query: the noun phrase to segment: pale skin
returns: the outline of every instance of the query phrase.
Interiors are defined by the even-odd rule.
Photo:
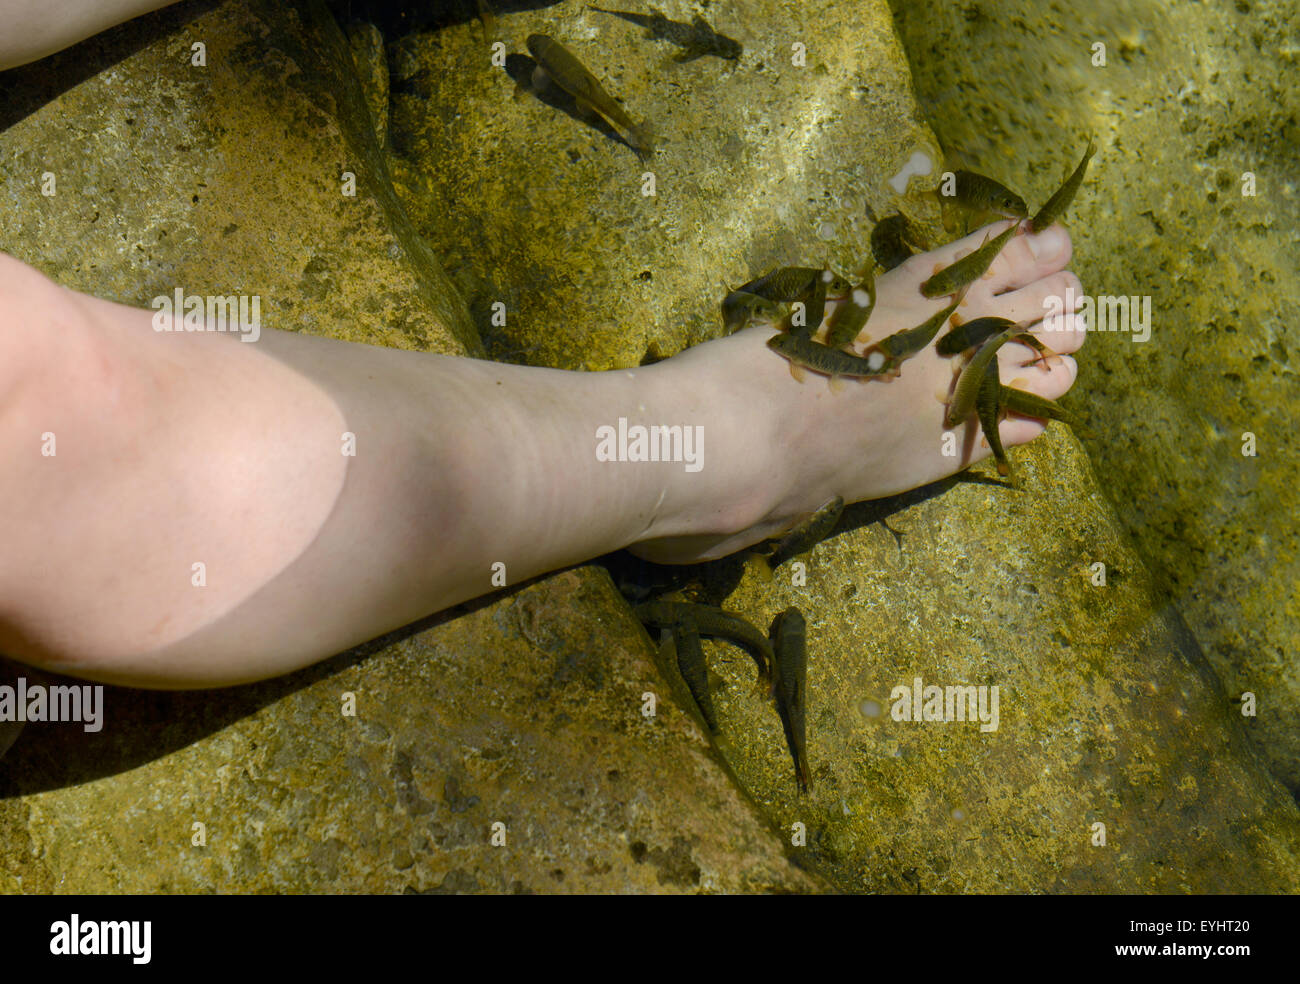
[[[0,620],[0,652],[31,664],[96,680],[165,689],[222,686],[280,675],[490,590],[493,564],[504,563],[510,585],[625,546],[654,561],[681,562],[725,556],[780,531],[838,493],[849,502],[881,497],[940,479],[988,455],[973,421],[959,428],[958,457],[943,455],[943,405],[935,394],[950,389],[954,362],[929,348],[906,363],[898,380],[847,381],[837,390],[815,373],[798,382],[765,343],[772,329],[753,327],[644,369],[574,373],[398,351],[281,332],[265,321],[256,344],[226,333],[155,333],[152,314],[73,292],[0,253]],[[1069,271],[1069,237],[1056,225],[1036,236],[1016,235],[959,308],[960,316],[998,315],[1017,321],[1042,313],[1044,298],[1082,287]],[[650,424],[705,425],[704,469],[691,474],[679,463],[602,463],[595,458],[596,429],[621,417]],[[878,277],[878,303],[865,330],[872,339],[914,326],[949,302],[922,298],[920,281],[981,243],[982,230]],[[1049,369],[1019,367],[1033,353],[1013,343],[999,351],[1004,382],[1056,399],[1073,384],[1083,332],[1069,319],[1042,338],[1059,353]],[[1007,448],[1042,432],[1042,422],[1012,418],[999,428]],[[355,435],[356,455],[344,455],[347,434]],[[195,585],[194,564],[202,564],[206,584]]]

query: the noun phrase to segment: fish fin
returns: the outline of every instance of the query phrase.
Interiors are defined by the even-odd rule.
[[[947,405],[949,401],[949,390],[945,388],[941,390],[936,390],[934,393],[935,398],[940,404]]]
[[[531,75],[531,84],[534,91],[539,92],[546,89],[549,84],[550,77],[543,66],[540,63],[535,65]]]
[[[791,377],[797,382],[803,384],[805,377],[805,375],[801,367],[792,361],[788,362]]]
[[[842,391],[844,387],[843,378],[837,375],[831,375],[829,381],[829,390],[833,393],[838,393]]]

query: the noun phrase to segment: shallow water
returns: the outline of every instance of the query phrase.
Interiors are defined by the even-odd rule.
[[[1065,221],[1075,242],[1074,267],[1089,292],[1152,298],[1150,339],[1098,332],[1080,353],[1081,379],[1066,401],[1094,434],[1082,444],[1061,425],[1011,454],[1024,486],[1009,490],[987,466],[897,497],[850,507],[832,536],[769,582],[743,556],[689,568],[653,567],[621,553],[470,604],[292,677],[211,697],[111,691],[112,725],[103,742],[30,726],[2,763],[0,886],[13,891],[496,891],[1291,892],[1300,884],[1296,770],[1294,437],[1287,425],[1295,398],[1296,120],[1284,7],[1265,4],[1096,6],[1062,15],[1046,4],[663,3],[665,14],[685,24],[696,14],[745,46],[740,60],[673,61],[673,44],[578,2],[497,4],[495,27],[479,22],[476,4],[332,3],[348,42],[317,6],[249,2],[161,17],[94,59],[56,63],[56,85],[21,90],[30,116],[0,133],[7,248],[72,287],[135,304],[178,276],[194,290],[259,283],[285,326],[382,344],[579,370],[635,367],[719,336],[724,289],[793,262],[861,273],[875,222],[901,207],[933,237],[946,235],[934,189],[945,166],[981,169],[1041,204],[1094,133],[1100,150]],[[781,726],[746,654],[720,641],[703,643],[722,734],[711,740],[688,717],[690,702],[625,603],[674,589],[738,612],[762,629],[791,604],[808,618],[807,725],[812,791],[799,794]],[[635,119],[655,124],[658,152],[644,165],[616,133],[557,96],[513,95],[530,70],[524,39],[541,31],[568,45]],[[1000,693],[995,721],[908,720],[895,693],[916,684]],[[51,145],[62,148],[84,189],[73,209],[31,208],[19,189]],[[174,847],[196,810],[218,812],[230,825],[203,853]],[[194,36],[209,40],[219,69],[199,82],[175,64]],[[361,196],[341,206],[331,184],[342,160],[360,172]],[[518,852],[488,848],[482,833],[504,816]],[[341,692],[360,695],[360,720],[339,718]],[[1095,40],[1108,43],[1107,66],[1090,64]]]

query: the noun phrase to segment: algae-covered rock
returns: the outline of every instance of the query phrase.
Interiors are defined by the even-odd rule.
[[[806,610],[812,640],[807,723],[816,791],[799,799],[778,718],[768,703],[752,695],[752,666],[710,642],[724,746],[742,782],[792,838],[807,832],[806,860],[843,889],[862,891],[1287,891],[1300,887],[1300,813],[1247,747],[1226,696],[1127,542],[1076,441],[1057,433],[1012,454],[1028,481],[1020,493],[985,483],[950,483],[858,514],[894,507],[904,546],[875,526],[840,534],[819,553],[805,587],[737,579],[737,560],[699,572],[709,598],[764,625],[790,603]],[[884,4],[767,6],[714,5],[711,22],[746,42],[746,54],[735,67],[709,60],[674,67],[652,43],[574,3],[502,18],[516,52],[530,32],[549,32],[581,57],[634,116],[659,123],[659,151],[644,169],[618,140],[534,97],[506,102],[513,76],[527,77],[527,65],[492,69],[482,35],[468,22],[395,40],[389,46],[394,72],[393,171],[419,226],[453,262],[489,345],[517,359],[570,367],[626,366],[715,336],[719,280],[738,281],[778,263],[827,259],[852,272],[866,260],[871,221],[901,203],[890,182],[918,152],[939,162],[934,137],[921,123]],[[893,721],[891,693],[920,677],[922,685],[998,687],[1003,700],[1000,726]],[[909,214],[937,236],[936,166],[900,199]],[[1068,169],[1052,163],[1051,176],[1024,163],[1024,173],[1053,187]],[[1021,161],[1010,154],[995,172],[1012,180]],[[505,325],[490,323],[490,306],[505,303]],[[639,194],[644,171],[654,175],[655,196]],[[791,64],[794,43],[806,45],[805,66]],[[1059,151],[1073,165],[1083,144]]]
[[[762,624],[792,603],[809,617],[808,728],[814,790],[799,798],[776,713],[752,691],[752,664],[707,643],[729,765],[721,764],[654,664],[650,644],[601,570],[583,567],[463,608],[286,679],[215,693],[147,693],[106,688],[109,724],[98,737],[61,725],[30,725],[0,764],[0,889],[10,891],[910,891],[1296,891],[1299,850],[1296,806],[1253,757],[1223,693],[1121,533],[1077,443],[1057,429],[1030,448],[1013,450],[1025,489],[958,480],[849,512],[844,530],[807,557],[807,583],[761,582],[732,559],[707,568],[704,591]],[[884,2],[859,5],[710,4],[709,22],[747,46],[736,66],[711,57],[680,65],[628,23],[567,3],[497,18],[515,56],[529,32],[549,32],[581,55],[636,117],[656,123],[661,149],[646,169],[606,133],[533,96],[509,100],[519,59],[494,68],[483,30],[470,21],[387,39],[395,79],[390,139],[400,193],[435,249],[423,247],[392,196],[347,42],[318,8],[236,3],[149,17],[93,43],[108,53],[131,37],[143,45],[0,134],[8,227],[23,231],[10,250],[73,286],[137,305],[168,289],[266,290],[266,323],[405,347],[474,352],[473,329],[433,254],[442,255],[494,352],[565,367],[628,365],[717,335],[718,280],[738,281],[778,263],[827,259],[853,273],[866,260],[871,221],[900,202],[889,180],[938,148],[919,115]],[[87,196],[35,203],[19,178],[36,167],[41,139],[84,117],[123,128],[145,121],[157,139],[131,156],[104,154],[96,123],[63,167],[107,204],[98,221]],[[1000,688],[998,725],[894,721],[894,687],[922,684]],[[45,62],[3,81],[27,94],[57,91],[70,62]],[[937,166],[902,194],[909,214],[935,231]],[[192,43],[207,42],[207,81],[188,75]],[[232,121],[264,140],[263,158],[236,138]],[[349,165],[359,177],[355,200],[337,193]],[[867,522],[887,511],[903,542]],[[174,189],[203,179],[199,203]],[[183,155],[203,137],[201,164]]]
[[[731,763],[746,788],[782,827],[802,822],[808,830],[807,863],[847,890],[881,892],[1293,892],[1300,888],[1300,827],[1293,801],[1257,760],[1234,718],[1234,708],[1175,614],[1162,607],[1142,563],[1118,525],[1073,437],[1055,429],[1029,448],[1012,450],[1025,487],[1015,492],[993,482],[951,481],[900,499],[888,521],[903,541],[867,521],[881,513],[879,503],[849,509],[842,532],[806,556],[806,585],[783,566],[773,586],[748,571],[724,604],[765,627],[776,612],[795,604],[808,619],[807,722],[813,791],[800,797],[778,719],[770,704],[751,695],[752,668],[714,657],[723,733],[733,737]],[[943,710],[968,720],[900,720],[917,682],[941,688]],[[983,693],[952,694],[949,687],[985,688]]]
[[[188,294],[258,295],[263,326],[451,354],[476,353],[479,344],[464,307],[425,243],[416,235],[394,195],[344,39],[329,14],[313,3],[296,6],[257,2],[228,4],[206,13],[190,4],[139,19],[44,61],[0,75],[4,96],[0,247],[68,286],[140,308],[180,287]],[[100,73],[69,86],[88,63]]]
[[[378,144],[382,147],[387,138],[389,95],[389,77],[382,33],[375,25],[365,22],[357,22],[348,26],[347,35],[357,73],[374,125]]]
[[[4,762],[7,797],[0,804],[0,890],[36,892],[702,892],[813,891],[821,883],[789,864],[771,827],[721,770],[693,721],[667,701],[647,717],[645,693],[665,693],[644,635],[602,571],[589,567],[551,577],[467,614],[455,613],[417,634],[375,643],[360,654],[278,681],[223,692],[147,693],[106,687],[107,725],[98,737],[64,725],[31,725]]]
[[[419,230],[437,245],[445,264],[470,300],[478,327],[491,351],[513,360],[566,368],[606,369],[664,356],[722,333],[718,304],[726,289],[778,265],[830,263],[857,274],[869,256],[867,208],[883,217],[898,199],[889,179],[938,155],[931,134],[916,122],[908,75],[884,4],[716,4],[706,14],[712,28],[745,44],[738,63],[712,57],[677,64],[670,45],[644,37],[645,31],[576,2],[498,17],[509,54],[498,68],[478,23],[464,22],[391,40],[393,172]],[[636,121],[647,119],[655,130],[657,151],[645,165],[601,123],[589,121],[554,94],[512,96],[516,81],[532,75],[524,40],[531,33],[548,33],[579,57]],[[665,13],[687,23],[693,12],[685,6]],[[913,198],[910,206],[920,217],[936,209]]]
[[[1300,662],[1295,658],[1300,609],[1300,485],[1295,480],[1300,441],[1294,421],[1300,397],[1300,283],[1300,201],[1293,184],[1300,167],[1300,95],[1296,88],[1295,5],[1267,0],[1203,5],[1121,0],[1065,6],[1010,0],[987,0],[961,7],[937,1],[894,5],[925,115],[962,161],[1008,179],[1037,207],[1076,162],[1090,131],[1100,146],[1083,191],[1065,219],[1076,246],[1075,266],[1089,294],[1149,299],[1150,339],[1138,344],[1132,331],[1090,336],[1072,401],[1097,437],[1087,444],[1119,517],[1199,641],[1232,699],[1253,693],[1256,713],[1243,720],[1279,778],[1300,794]]]

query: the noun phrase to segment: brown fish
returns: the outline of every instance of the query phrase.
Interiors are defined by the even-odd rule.
[[[1095,153],[1094,141],[1090,135],[1088,145],[1081,161],[1074,171],[1032,219],[1029,224],[1030,231],[1036,233],[1046,229],[1062,215],[1077,193],[1092,157]]]
[[[794,763],[800,793],[806,793],[811,785],[806,746],[806,670],[807,664],[806,621],[797,608],[791,607],[777,615],[770,628],[769,634],[776,656],[773,686],[773,694]]]
[[[872,348],[881,352],[896,365],[920,352],[926,347],[952,315],[963,300],[968,289],[968,285],[958,290],[950,304],[933,315],[921,324],[913,328],[897,332],[876,343]]]
[[[1022,198],[996,180],[975,172],[960,170],[955,172],[955,186],[953,200],[959,205],[973,211],[993,212],[1007,218],[1020,219],[1027,217],[1028,211],[1026,204]]]
[[[995,458],[998,474],[1004,476],[1010,476],[1011,468],[1001,441],[999,429],[999,420],[1001,413],[1000,395],[1003,388],[1000,381],[998,360],[994,358],[987,363],[976,397],[976,412],[985,438]]]
[[[839,377],[862,378],[891,375],[895,369],[881,353],[873,353],[867,357],[861,357],[818,343],[807,337],[795,334],[782,334],[769,339],[767,345],[790,362],[793,375],[800,379],[797,369],[804,368],[835,378]]]
[[[865,326],[873,310],[876,299],[876,292],[873,273],[868,271],[861,283],[852,289],[836,312],[826,335],[826,345],[833,349],[840,349],[855,342]]]
[[[647,124],[636,125],[617,102],[606,92],[597,80],[567,48],[546,35],[534,34],[528,37],[526,43],[540,70],[534,72],[534,85],[540,89],[548,79],[575,99],[580,107],[592,110],[626,133],[628,141],[644,162],[654,153]]]
[[[935,348],[940,355],[951,356],[976,347],[999,332],[1013,327],[1019,329],[1012,339],[1031,348],[1038,354],[1035,360],[1046,369],[1051,356],[1058,355],[1028,330],[1039,319],[1028,319],[1019,323],[1014,323],[1008,319],[990,316],[973,319],[955,326],[939,340]]]
[[[761,679],[770,679],[773,655],[770,643],[760,630],[739,615],[712,606],[679,601],[659,601],[642,603],[635,608],[635,614],[642,623],[659,629],[673,629],[684,620],[689,620],[701,635],[724,639],[746,650],[756,662]]]
[[[768,567],[773,570],[792,558],[807,552],[827,537],[832,531],[842,515],[845,505],[843,498],[838,495],[829,500],[783,536],[767,559]]]
[[[1007,242],[1016,234],[1019,224],[1015,222],[993,240],[988,240],[972,253],[946,267],[939,270],[921,285],[921,293],[928,298],[935,298],[952,293],[961,287],[973,283],[984,275]]]
[[[980,348],[961,371],[945,416],[944,426],[951,429],[964,422],[974,408],[978,394],[989,361],[995,358],[998,349],[1015,334],[1015,329],[1011,328],[991,337]]]

